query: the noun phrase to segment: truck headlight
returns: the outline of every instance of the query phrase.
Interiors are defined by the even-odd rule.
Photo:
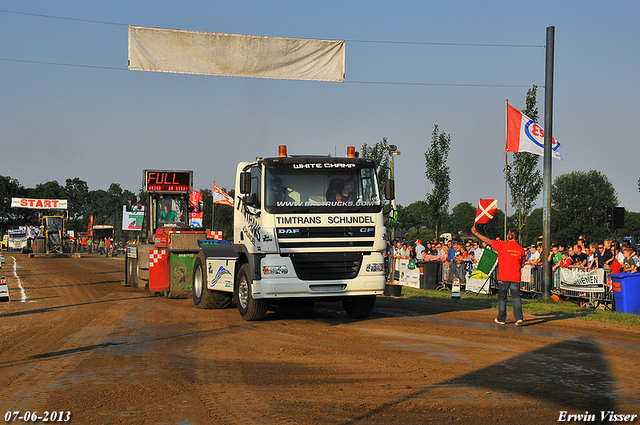
[[[371,263],[373,264],[368,264],[366,267],[366,272],[382,272],[384,271],[384,267],[383,263]]]
[[[263,274],[266,275],[273,275],[288,274],[288,270],[287,266],[283,265],[278,265],[274,266],[264,266],[263,269]]]

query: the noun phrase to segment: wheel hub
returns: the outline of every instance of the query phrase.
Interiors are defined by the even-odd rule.
[[[249,287],[248,283],[246,278],[244,278],[239,282],[238,293],[238,301],[241,305],[242,308],[247,308],[248,303]]]
[[[194,278],[194,291],[196,298],[200,298],[202,296],[203,290],[203,282],[202,269],[198,268],[196,271]]]

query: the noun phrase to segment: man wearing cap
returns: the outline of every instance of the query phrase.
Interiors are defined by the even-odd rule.
[[[539,259],[539,254],[536,248],[536,244],[532,244],[529,249],[529,251],[526,255],[526,260],[525,264],[529,264],[533,266],[535,266],[537,263]]]
[[[515,325],[520,327],[524,323],[520,293],[521,270],[524,258],[524,250],[517,241],[520,233],[516,230],[510,230],[507,235],[506,241],[491,240],[485,236],[480,235],[475,226],[470,230],[474,235],[491,246],[498,254],[498,307],[499,311],[495,323],[504,325],[506,320],[507,292],[511,292],[513,308],[513,314],[516,321]]]
[[[415,242],[415,249],[416,257],[419,261],[420,260],[423,258],[423,252],[425,249],[426,248],[422,245],[422,241],[419,239],[418,238]]]

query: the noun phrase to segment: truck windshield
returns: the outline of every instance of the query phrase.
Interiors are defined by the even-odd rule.
[[[350,168],[331,167],[327,168],[305,168],[275,167],[266,168],[265,199],[266,210],[273,213],[304,211],[324,212],[351,211],[376,212],[381,210],[382,204],[379,193],[375,168],[370,167],[355,166]]]
[[[188,213],[186,211],[186,202],[184,198],[180,197],[164,197],[157,201],[157,227],[164,227],[170,223],[176,223],[187,224]]]
[[[46,222],[45,227],[48,231],[55,232],[63,230],[63,221],[62,217],[45,217]]]

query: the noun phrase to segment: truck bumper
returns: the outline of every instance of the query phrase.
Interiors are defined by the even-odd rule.
[[[384,293],[385,280],[384,271],[367,272],[367,264],[383,264],[383,258],[379,252],[364,256],[358,275],[352,279],[312,280],[302,280],[297,277],[291,260],[287,257],[282,257],[278,255],[268,255],[263,258],[261,264],[261,279],[253,282],[253,298],[258,299],[293,298],[303,297],[314,298],[370,295],[380,295]],[[289,273],[269,275],[264,273],[264,268],[269,266],[286,266]]]

